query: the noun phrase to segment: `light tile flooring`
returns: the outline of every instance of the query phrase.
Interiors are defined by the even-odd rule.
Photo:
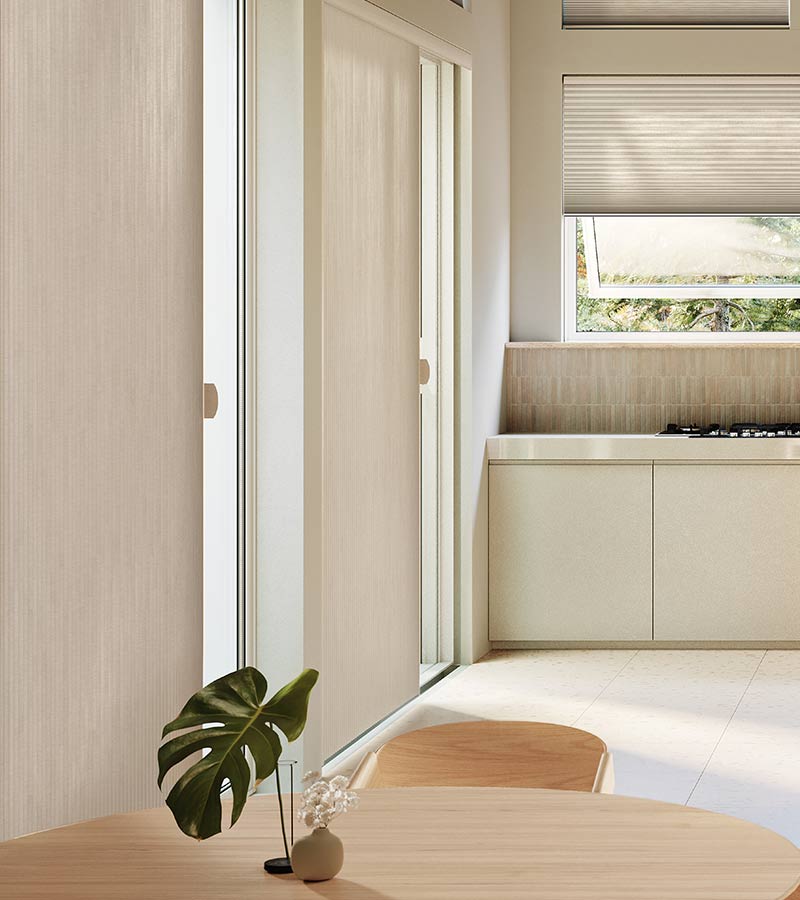
[[[335,766],[337,771],[350,771],[366,749],[373,749],[395,734],[432,724],[470,719],[528,719],[572,725],[600,735],[615,755],[616,793],[691,805],[734,815],[769,827],[800,845],[800,651],[730,651],[616,650],[528,651],[495,651],[473,666],[464,668],[434,687],[371,740]]]

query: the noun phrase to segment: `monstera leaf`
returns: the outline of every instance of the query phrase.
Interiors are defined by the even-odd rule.
[[[229,785],[233,796],[231,826],[236,823],[245,805],[250,787],[251,771],[245,755],[245,747],[249,750],[254,763],[256,786],[275,770],[281,751],[280,739],[274,728],[280,729],[289,741],[295,740],[302,732],[306,722],[309,695],[318,677],[317,670],[307,669],[264,704],[268,684],[262,673],[253,667],[246,667],[214,681],[192,696],[176,718],[163,728],[162,739],[175,732],[193,729],[163,743],[158,752],[160,787],[167,772],[180,762],[201,750],[209,751],[181,776],[169,793],[166,801],[182,832],[201,841],[222,831],[220,791]]]

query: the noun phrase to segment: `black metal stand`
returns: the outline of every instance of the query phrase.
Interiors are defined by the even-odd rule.
[[[264,866],[265,871],[271,874],[291,874],[293,871],[290,860],[285,857],[281,857],[277,858],[273,858],[265,861]]]
[[[289,846],[286,835],[283,803],[281,791],[279,770],[280,762],[275,767],[276,786],[281,822],[281,828],[286,856],[268,859],[264,863],[264,870],[271,874],[290,874],[294,872],[289,857]],[[295,761],[286,761],[290,768],[290,816],[291,844],[294,844],[294,767]]]

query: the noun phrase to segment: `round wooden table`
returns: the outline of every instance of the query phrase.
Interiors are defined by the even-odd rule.
[[[345,866],[339,877],[329,882],[305,885],[292,876],[274,877],[263,872],[263,858],[281,854],[274,797],[252,797],[239,823],[231,830],[200,844],[180,834],[166,808],[99,819],[0,843],[0,897],[18,900],[224,900],[264,900],[268,898],[339,898],[343,900],[532,900],[784,900],[800,882],[800,851],[786,839],[750,823],[716,814],[657,802],[597,794],[525,789],[417,788],[362,791],[361,808],[335,821],[333,829],[345,843]]]

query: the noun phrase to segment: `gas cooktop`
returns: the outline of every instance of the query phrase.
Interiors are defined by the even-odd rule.
[[[761,424],[757,423],[735,423],[728,429],[723,428],[718,424],[713,424],[706,426],[668,424],[664,431],[659,432],[657,436],[677,436],[719,438],[771,438],[800,437],[800,423]]]

